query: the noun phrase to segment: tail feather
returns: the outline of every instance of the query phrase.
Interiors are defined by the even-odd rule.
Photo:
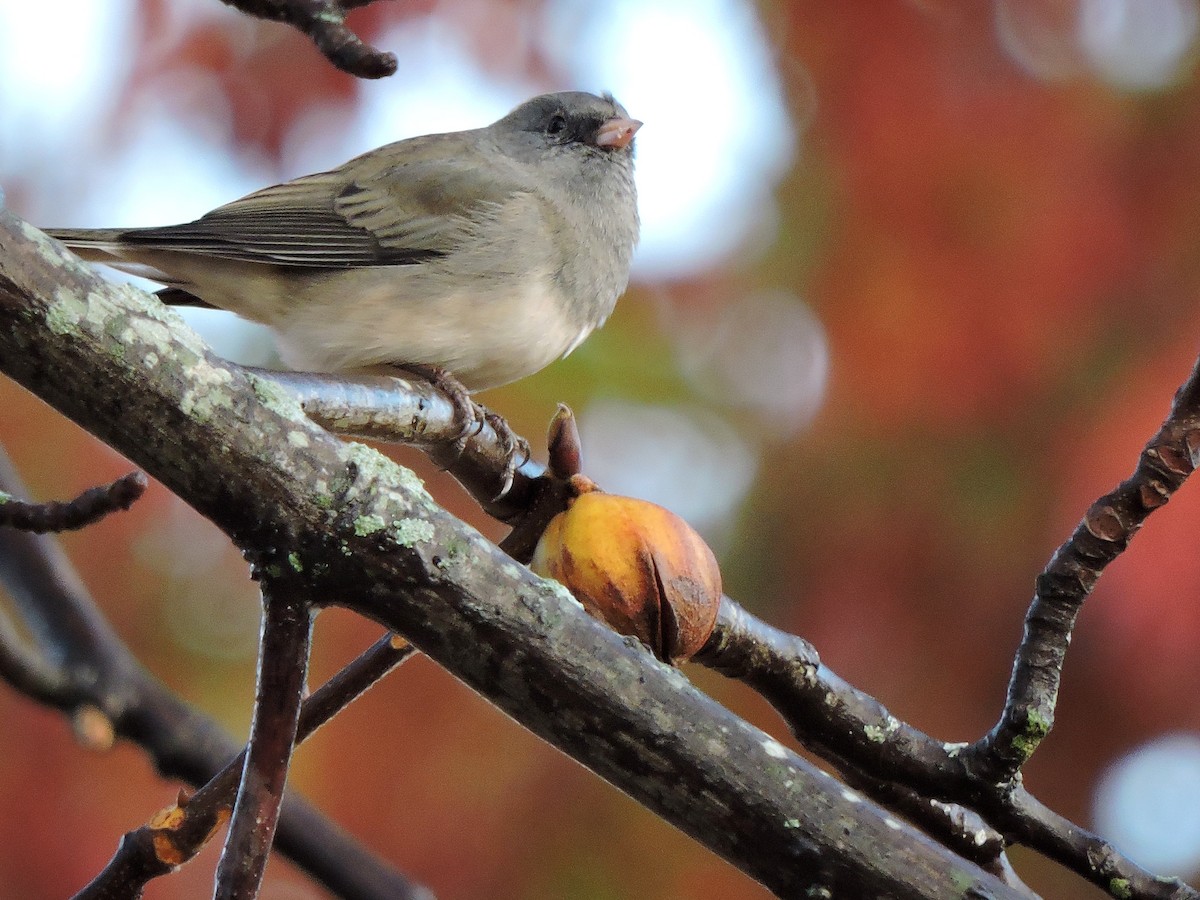
[[[118,229],[69,229],[44,229],[47,234],[61,241],[81,258],[91,261],[107,262],[121,258],[120,248],[125,231]]]
[[[167,284],[176,284],[175,280],[167,273],[157,267],[154,262],[146,258],[146,253],[130,246],[127,239],[132,232],[128,229],[56,229],[44,229],[47,234],[61,241],[83,260],[101,263],[130,274]]]
[[[220,309],[187,291],[176,287],[166,287],[154,293],[162,303],[171,306],[183,306],[207,309]]]

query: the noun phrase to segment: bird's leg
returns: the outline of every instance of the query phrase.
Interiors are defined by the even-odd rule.
[[[454,408],[456,420],[460,423],[461,429],[451,443],[457,454],[461,454],[469,438],[481,430],[486,420],[486,410],[480,405],[473,401],[464,385],[448,370],[438,365],[417,363],[396,364],[395,367],[415,375],[430,383],[447,397]]]
[[[511,487],[516,470],[530,459],[531,450],[527,441],[513,431],[504,418],[473,400],[464,386],[445,368],[429,364],[406,364],[395,367],[416,375],[427,381],[446,395],[454,406],[456,417],[462,424],[462,429],[452,443],[452,448],[456,455],[462,453],[469,438],[479,432],[486,423],[492,427],[505,454],[506,462],[500,490],[495,499],[501,499]]]

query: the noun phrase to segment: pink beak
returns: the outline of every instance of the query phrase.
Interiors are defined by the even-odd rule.
[[[598,130],[595,140],[596,145],[602,148],[610,150],[617,150],[626,148],[633,140],[634,136],[643,123],[641,121],[623,117],[615,117],[605,122]]]

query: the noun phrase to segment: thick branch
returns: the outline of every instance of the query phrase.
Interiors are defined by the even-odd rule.
[[[396,376],[366,375],[342,376],[248,368],[247,372],[280,385],[299,401],[309,418],[336,434],[404,444],[422,449],[431,460],[452,474],[492,518],[514,525],[526,523],[531,510],[548,503],[555,513],[565,508],[566,484],[548,474],[542,465],[527,459],[512,475],[512,484],[503,491],[507,452],[489,421],[459,449],[453,445],[461,427],[451,400],[428,382]]]
[[[271,549],[310,579],[310,590],[380,621],[401,634],[509,714],[774,890],[788,896],[821,889],[836,895],[884,894],[897,897],[961,897],[971,891],[1013,897],[1004,884],[872,806],[694,689],[684,678],[592,619],[560,588],[537,578],[434,504],[411,474],[362,446],[342,443],[309,421],[299,406],[218,360],[169,312],[138,290],[104,284],[36,230],[0,211],[0,369],[138,463],[220,526],[245,549]]]

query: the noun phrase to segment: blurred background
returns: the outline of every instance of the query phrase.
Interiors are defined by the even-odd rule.
[[[587,472],[608,489],[657,500],[693,521],[719,552],[728,592],[756,613],[815,642],[827,664],[915,725],[946,741],[976,739],[997,717],[1034,578],[1091,502],[1128,474],[1200,350],[1200,4],[1195,0],[896,0],[867,4],[725,0],[439,0],[379,3],[350,17],[363,36],[400,57],[399,73],[377,83],[338,74],[293,30],[238,15],[214,0],[113,0],[84,4],[0,5],[0,182],[8,207],[40,226],[152,225],[183,221],[265,184],[335,165],[368,148],[414,134],[482,125],[544,89],[611,89],[636,118],[644,236],[631,288],[607,326],[561,364],[482,398],[535,440],[561,400],[580,415]],[[298,752],[293,783],[365,842],[446,898],[761,898],[763,889],[506,719],[429,662],[418,659],[381,684]],[[1188,484],[1104,577],[1085,609],[1069,656],[1057,727],[1026,770],[1026,785],[1057,810],[1113,839],[1151,870],[1194,878],[1200,869],[1200,489]],[[107,615],[152,671],[240,736],[249,722],[258,621],[257,594],[235,549],[183,503],[156,486],[134,510],[63,541]],[[0,688],[0,882],[11,897],[66,896],[105,863],[119,838],[176,795],[129,745],[98,758],[73,744],[67,721]],[[63,497],[128,470],[129,464],[9,382],[0,380],[0,435],[37,498]],[[334,609],[319,619],[313,681],[323,680],[376,636],[377,627]],[[269,362],[270,340],[228,315],[205,312],[192,320],[224,355]],[[703,689],[783,739],[784,726],[758,697],[704,671],[687,671]],[[1100,896],[1078,878],[1018,849],[1014,861],[1033,887],[1053,898]],[[400,449],[446,506],[496,539],[502,535],[447,478]],[[181,873],[151,886],[153,899],[207,895],[217,847]],[[276,858],[262,896],[276,900],[324,895]]]

